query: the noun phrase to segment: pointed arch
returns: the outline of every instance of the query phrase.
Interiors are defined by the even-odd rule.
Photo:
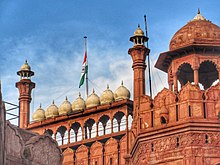
[[[190,63],[184,62],[186,63],[181,64],[178,68],[178,70],[176,74],[177,74],[177,78],[179,81],[182,87],[184,85],[189,81],[190,82],[194,82],[194,72]]]
[[[205,90],[206,89],[210,87],[217,79],[218,81],[218,72],[216,63],[210,60],[205,60],[207,61],[204,61],[200,64],[199,69],[199,84],[200,82],[203,86]]]

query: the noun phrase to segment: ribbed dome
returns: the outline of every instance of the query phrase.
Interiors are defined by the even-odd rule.
[[[114,96],[114,97],[116,101],[125,99],[129,99],[130,97],[130,91],[124,86],[123,85],[123,80],[120,87],[117,87],[119,88],[115,91]]]
[[[27,62],[27,59],[25,62],[21,67],[21,71],[30,71],[31,69],[31,68]]]
[[[32,116],[32,120],[35,122],[39,122],[45,119],[45,111],[41,108],[41,104],[38,109],[34,112]]]
[[[198,11],[198,13],[194,18],[194,19],[189,22],[179,30],[177,31],[173,37],[170,42],[170,50],[179,49],[179,48],[194,44],[207,45],[216,45],[216,43],[220,44],[220,27],[214,24],[210,21],[206,20],[200,13],[200,11]]]
[[[83,111],[86,107],[86,105],[84,99],[82,98],[80,93],[79,92],[79,97],[73,102],[72,107],[73,112],[79,111]]]
[[[138,27],[134,33],[134,36],[144,36],[144,33],[140,27],[140,25],[138,25]]]
[[[66,100],[60,105],[59,109],[58,113],[59,111],[59,115],[65,115],[71,112],[72,111],[71,104],[68,100],[66,96]]]
[[[100,97],[100,99],[101,105],[106,104],[108,104],[114,101],[114,96],[113,92],[109,89],[109,85],[107,85],[107,89],[104,91]]]
[[[100,105],[100,100],[98,96],[97,94],[96,96],[94,89],[93,90],[93,91],[91,95],[89,95],[86,101],[86,108],[89,108],[94,107]]]
[[[49,106],[45,112],[45,117],[48,118],[52,118],[58,116],[58,107],[54,104],[54,100],[50,106]]]

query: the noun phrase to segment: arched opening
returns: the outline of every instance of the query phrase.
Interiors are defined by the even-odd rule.
[[[109,116],[105,115],[103,115],[99,120],[99,124],[98,131],[99,137],[101,135],[105,135],[107,131],[108,128],[108,133],[111,133],[111,122]]]
[[[182,64],[178,69],[177,74],[177,78],[179,81],[182,87],[184,85],[189,81],[190,83],[194,81],[194,73],[192,68],[190,64],[186,63]]]
[[[85,132],[84,136],[85,134],[85,139],[91,138],[96,136],[96,124],[94,119],[88,119],[84,124],[84,134]]]
[[[80,123],[76,122],[72,124],[70,128],[71,128],[70,133],[70,142],[76,142],[82,140],[82,133],[81,129],[82,131]]]
[[[60,126],[57,131],[56,136],[56,140],[59,146],[60,145],[67,144],[68,139],[68,135],[67,128],[64,126]]]
[[[131,114],[128,116],[128,129],[131,129],[133,118]]]
[[[53,132],[51,129],[46,129],[48,130],[45,130],[44,134],[47,134],[51,136],[52,138]]]
[[[210,61],[205,61],[201,63],[199,69],[199,82],[203,85],[204,89],[206,89],[210,87],[217,79],[218,81],[218,72],[214,63]]]
[[[113,117],[113,132],[117,132],[123,130],[127,129],[126,128],[126,117],[124,113],[119,111],[120,112],[115,113]]]
[[[209,142],[209,138],[207,134],[205,136],[205,143],[208,144]]]
[[[178,136],[176,139],[176,147],[178,148],[180,144],[180,140]]]
[[[124,115],[121,120],[120,127],[120,131],[125,130],[126,130],[126,116]]]
[[[163,116],[160,117],[161,124],[167,124],[166,118]]]

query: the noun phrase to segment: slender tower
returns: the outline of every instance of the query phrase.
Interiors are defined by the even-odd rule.
[[[144,33],[138,24],[138,27],[134,33],[134,37],[133,35],[130,39],[130,41],[134,43],[134,46],[128,50],[128,52],[131,56],[133,61],[133,65],[132,66],[134,73],[134,81],[133,79],[134,85],[133,89],[134,101],[134,113],[133,120],[134,118],[133,124],[134,122],[134,127],[136,127],[137,131],[139,127],[140,128],[139,116],[140,100],[143,95],[145,95],[145,75],[146,65],[145,60],[146,62],[146,56],[149,55],[150,50],[145,46],[145,42],[149,41],[148,40],[148,39],[144,34]]]
[[[134,101],[138,100],[142,95],[145,95],[145,75],[146,65],[145,60],[146,62],[146,56],[149,54],[150,50],[145,46],[145,42],[149,40],[148,39],[144,34],[144,33],[138,24],[138,27],[134,34],[135,35],[130,38],[130,41],[134,43],[134,45],[133,47],[129,49],[128,53],[131,55],[133,62],[133,63],[132,67],[134,72]]]
[[[31,77],[35,74],[33,73],[35,72],[31,71],[31,67],[28,64],[26,59],[26,62],[22,65],[21,69],[17,73],[20,77],[20,81],[16,83],[16,86],[19,90],[19,127],[22,128],[27,128],[29,121],[30,110],[31,94],[32,89],[36,88],[35,87],[35,83],[31,81]]]

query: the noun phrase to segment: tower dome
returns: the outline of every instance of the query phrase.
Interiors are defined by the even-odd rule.
[[[170,42],[170,50],[174,50],[177,49],[191,45],[213,45],[220,44],[220,27],[214,24],[210,21],[206,19],[201,14],[199,10],[198,9],[198,13],[195,17],[179,30],[175,33]]]
[[[86,108],[89,108],[94,107],[100,105],[100,100],[97,94],[95,94],[94,88],[93,91],[91,95],[90,94],[86,100]]]
[[[72,108],[71,109],[71,104],[68,100],[66,96],[66,100],[60,105],[58,112],[59,112],[59,115],[65,115],[71,112]]]
[[[59,115],[58,112],[58,107],[54,104],[54,100],[50,106],[49,106],[45,112],[45,116],[47,120],[47,118],[52,118],[58,116]]]
[[[138,25],[138,27],[134,33],[134,36],[144,36],[144,32],[143,31],[140,27],[140,25]]]
[[[35,122],[39,122],[45,119],[45,111],[41,108],[41,104],[38,109],[34,112],[32,116],[32,120]]]
[[[27,62],[27,59],[25,62],[21,67],[21,71],[30,71],[31,69],[31,68]]]
[[[17,72],[17,76],[18,74],[21,78],[22,79],[30,79],[32,75],[33,77],[34,73],[35,72],[31,71],[31,68],[27,61],[27,59],[25,62],[21,67],[20,71]]]
[[[116,101],[125,99],[129,99],[130,97],[130,91],[123,85],[123,81],[122,80],[121,86],[117,88],[117,89],[114,94],[114,97]]]
[[[144,45],[147,40],[148,42],[148,38],[144,35],[144,33],[140,27],[140,25],[138,25],[138,27],[134,33],[134,34],[131,38],[130,36],[130,41],[134,43],[134,46],[138,46],[142,45],[143,46]]]
[[[101,105],[106,104],[108,104],[114,101],[114,96],[113,92],[109,89],[109,85],[107,85],[107,89],[104,91],[100,97],[100,101]]]
[[[82,98],[80,93],[79,92],[79,97],[73,102],[72,107],[73,112],[83,111],[86,107],[86,105],[84,99]]]

